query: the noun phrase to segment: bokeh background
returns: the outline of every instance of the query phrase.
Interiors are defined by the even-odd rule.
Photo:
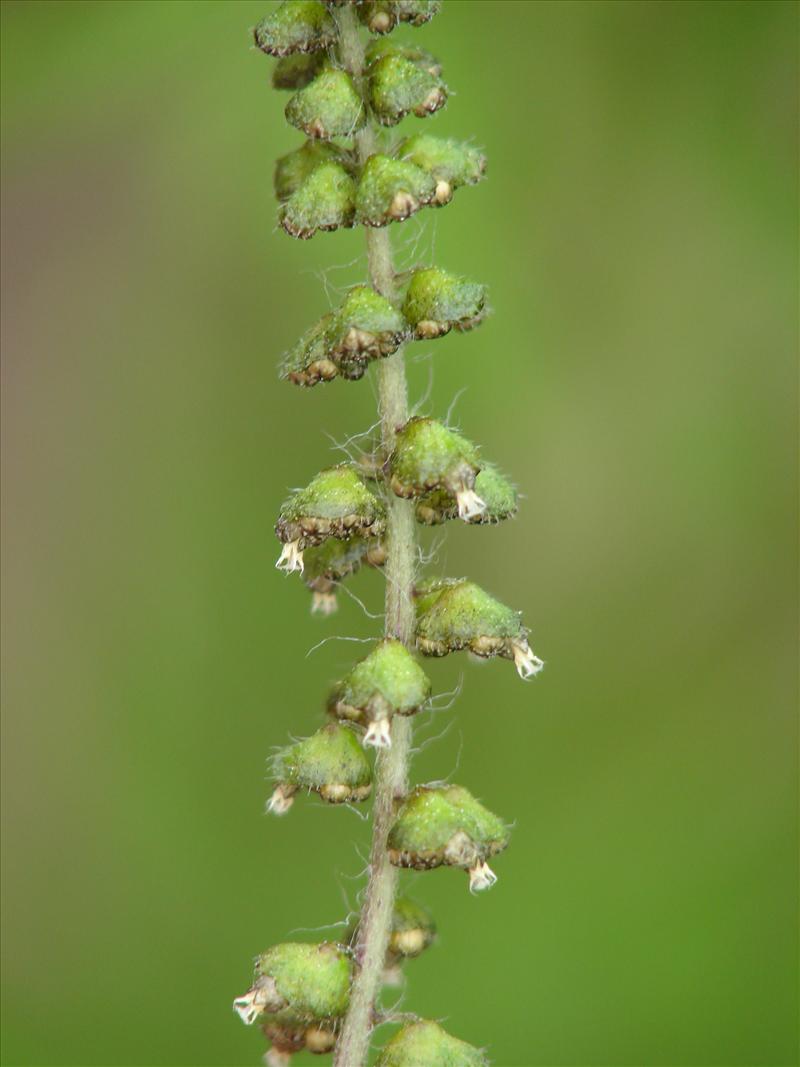
[[[440,944],[409,969],[402,1005],[440,1018],[502,1065],[784,1065],[797,1063],[796,406],[796,5],[782,2],[451,2],[429,28],[400,31],[442,56],[455,95],[428,128],[485,144],[491,176],[444,210],[393,229],[399,263],[435,262],[489,283],[495,315],[479,330],[411,350],[412,393],[424,412],[446,414],[518,480],[526,495],[518,520],[496,529],[449,528],[435,567],[471,577],[524,612],[547,670],[525,686],[507,662],[476,666],[459,656],[429,665],[438,693],[464,685],[457,705],[421,722],[414,778],[460,780],[516,825],[494,892],[472,899],[454,871],[403,878],[439,917]],[[369,828],[351,812],[300,802],[285,821],[264,818],[270,747],[320,724],[325,688],[365,647],[322,637],[369,637],[380,626],[347,597],[333,620],[312,618],[302,583],[277,574],[271,524],[284,493],[339,456],[334,444],[374,423],[374,377],[301,391],[276,381],[277,356],[362,273],[363,234],[352,231],[295,243],[274,228],[272,160],[298,143],[269,84],[271,61],[251,49],[248,30],[270,5],[261,2],[3,3],[4,1063],[23,1065],[241,1065],[259,1062],[262,1040],[233,1016],[229,1002],[248,985],[252,956],[274,941],[340,921],[357,899]],[[380,611],[382,578],[364,573],[351,586],[372,611]]]

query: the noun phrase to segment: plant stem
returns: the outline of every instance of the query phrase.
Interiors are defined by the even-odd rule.
[[[369,876],[360,917],[356,959],[357,967],[351,990],[350,1006],[336,1047],[334,1067],[362,1067],[368,1055],[375,1010],[390,932],[398,871],[388,861],[387,839],[394,817],[394,801],[406,793],[411,733],[411,718],[394,715],[391,727],[392,747],[379,752],[376,762],[372,841],[370,853]],[[416,552],[416,533],[413,504],[388,492],[385,576],[386,580],[385,633],[410,646],[413,634],[414,612],[412,595]],[[396,430],[408,420],[407,386],[402,348],[379,364],[379,406],[383,452],[388,455],[393,447]],[[370,279],[375,289],[390,300],[394,294],[394,272],[388,228],[366,228],[367,251]],[[362,80],[364,51],[353,7],[348,3],[337,9],[342,62],[360,85]],[[359,161],[362,165],[377,148],[372,117],[355,137]]]

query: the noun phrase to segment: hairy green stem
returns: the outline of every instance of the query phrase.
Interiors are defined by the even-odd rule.
[[[350,1006],[336,1047],[334,1067],[362,1067],[367,1058],[390,931],[398,873],[388,860],[387,840],[394,816],[394,801],[406,793],[411,734],[411,719],[394,715],[391,728],[392,746],[380,752],[376,762],[372,836],[368,881],[361,911],[356,957],[357,967],[351,991]],[[414,612],[412,595],[416,552],[416,533],[413,504],[388,492],[385,622],[385,633],[410,645],[413,637]],[[379,405],[384,453],[388,455],[393,447],[396,430],[408,420],[407,386],[402,348],[379,365]],[[390,299],[394,294],[394,272],[388,228],[366,229],[369,275],[374,289]],[[337,10],[343,63],[360,84],[365,56],[353,8],[348,3]],[[361,164],[377,149],[372,118],[355,138]]]

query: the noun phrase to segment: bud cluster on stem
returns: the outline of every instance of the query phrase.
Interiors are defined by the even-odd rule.
[[[427,207],[446,207],[457,189],[480,182],[487,166],[482,153],[470,144],[422,133],[394,141],[388,132],[407,116],[428,118],[448,103],[440,62],[421,47],[385,37],[402,24],[418,28],[439,12],[441,0],[286,0],[254,28],[256,47],[275,58],[273,86],[294,92],[286,107],[286,120],[307,136],[305,144],[276,161],[275,186],[281,227],[299,240],[342,227],[364,226],[369,280],[349,290],[340,306],[307,330],[282,361],[281,378],[304,388],[335,380],[358,381],[376,362],[380,432],[371,461],[326,467],[282,504],[275,529],[281,548],[276,566],[288,574],[298,571],[313,594],[312,611],[327,615],[336,610],[336,589],[363,565],[384,571],[385,628],[372,651],[332,688],[326,703],[329,721],[313,734],[280,750],[271,761],[275,787],[266,810],[286,816],[299,792],[314,793],[329,806],[372,800],[372,843],[360,912],[340,943],[281,943],[259,955],[252,987],[233,1004],[245,1024],[259,1023],[271,1046],[266,1063],[285,1066],[296,1051],[333,1052],[335,1067],[364,1067],[376,1025],[387,1020],[404,1024],[379,1054],[378,1067],[481,1067],[489,1062],[482,1051],[450,1035],[437,1023],[414,1016],[388,1017],[378,1008],[381,986],[397,982],[404,961],[416,957],[435,940],[436,925],[424,906],[396,894],[399,871],[450,866],[466,872],[471,893],[490,888],[498,879],[487,861],[508,846],[509,827],[460,785],[429,784],[408,788],[412,717],[431,702],[431,683],[413,653],[435,658],[465,649],[479,658],[510,658],[523,679],[538,673],[544,664],[532,651],[520,615],[465,578],[419,579],[417,528],[458,519],[469,525],[501,522],[517,513],[517,493],[512,483],[467,439],[435,418],[410,418],[403,346],[481,324],[487,312],[486,287],[432,265],[395,271],[389,229]]]

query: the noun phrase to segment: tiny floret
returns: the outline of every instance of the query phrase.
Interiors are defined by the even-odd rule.
[[[286,814],[289,810],[294,802],[294,791],[280,785],[275,789],[267,803],[267,812],[279,816]]]
[[[481,515],[486,509],[486,504],[473,489],[463,489],[456,492],[456,497],[459,517],[465,521],[470,521]]]
[[[512,643],[513,657],[516,668],[520,677],[525,680],[538,674],[544,668],[544,662],[533,653],[525,639]]]
[[[379,748],[389,748],[391,745],[391,739],[390,722],[388,718],[382,718],[370,722],[363,739],[364,745]]]
[[[296,571],[303,572],[304,568],[303,553],[299,548],[300,540],[296,540],[284,544],[279,557],[276,563],[276,568],[283,570],[288,574]]]
[[[246,994],[235,999],[233,1003],[233,1008],[246,1025],[252,1025],[261,1013],[277,1011],[286,1004],[278,992],[275,981],[271,977],[265,976],[258,979]]]
[[[485,861],[480,861],[473,867],[469,869],[469,886],[470,892],[476,892],[490,888],[497,882],[497,877]]]

